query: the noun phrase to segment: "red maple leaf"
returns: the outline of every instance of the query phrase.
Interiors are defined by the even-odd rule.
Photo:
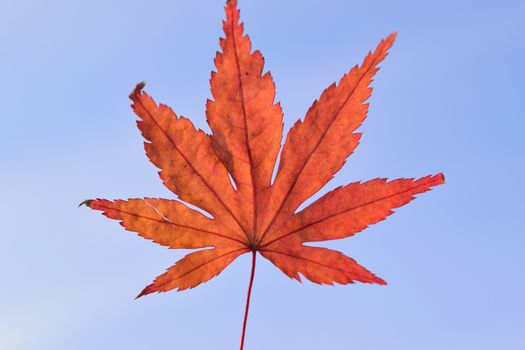
[[[396,34],[391,34],[379,43],[374,52],[368,54],[361,65],[353,67],[339,82],[328,87],[309,109],[304,119],[296,122],[289,132],[283,147],[275,181],[270,182],[281,145],[283,122],[280,104],[275,102],[275,87],[270,72],[263,73],[264,59],[259,51],[252,51],[251,43],[240,24],[236,1],[229,1],[226,6],[225,38],[220,40],[221,51],[215,57],[216,72],[211,73],[211,91],[214,99],[207,101],[207,120],[212,132],[211,136],[195,128],[189,119],[177,115],[167,106],[158,104],[143,91],[144,84],[139,84],[130,96],[133,109],[140,119],[138,126],[144,137],[147,156],[159,169],[162,182],[181,200],[148,198],[109,201],[104,199],[89,200],[84,203],[112,219],[119,220],[125,228],[159,244],[172,248],[201,249],[185,256],[141,292],[138,297],[155,292],[192,288],[216,276],[241,254],[252,253],[252,267],[241,344],[242,349],[257,253],[268,259],[289,277],[299,280],[301,274],[312,282],[323,284],[363,282],[387,284],[351,258],[331,249],[307,246],[302,243],[339,239],[351,236],[391,215],[393,210],[411,201],[414,196],[444,182],[443,174],[414,179],[400,179],[389,181],[382,179],[353,183],[335,189],[296,214],[299,206],[323,187],[343,165],[358,144],[361,134],[355,131],[365,118],[372,89],[370,85],[379,65],[394,42]],[[210,214],[212,219],[180,202],[190,203]]]

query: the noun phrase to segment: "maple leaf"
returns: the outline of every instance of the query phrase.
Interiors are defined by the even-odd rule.
[[[280,161],[273,185],[271,180],[282,138],[283,116],[280,104],[275,102],[275,86],[270,72],[263,73],[264,59],[259,51],[253,51],[249,37],[243,33],[236,1],[227,1],[226,19],[223,23],[225,38],[220,40],[221,51],[215,57],[216,72],[212,72],[210,81],[213,100],[208,100],[206,106],[207,121],[212,131],[211,136],[195,128],[191,121],[178,115],[165,105],[159,105],[143,90],[144,84],[140,83],[130,95],[133,109],[139,118],[138,127],[146,140],[145,149],[150,161],[160,169],[159,175],[166,187],[176,194],[180,200],[149,198],[108,201],[104,199],[89,200],[83,203],[120,223],[125,228],[168,248],[201,249],[185,256],[141,292],[138,297],[155,292],[193,288],[219,274],[240,255],[252,252],[252,267],[241,344],[242,349],[257,253],[268,259],[289,277],[300,280],[300,274],[315,283],[324,284],[361,282],[383,284],[387,283],[340,252],[325,248],[307,246],[303,243],[339,239],[351,236],[393,214],[393,209],[407,204],[418,194],[445,182],[442,174],[415,179],[400,179],[389,181],[382,179],[354,183],[334,189],[301,211],[296,212],[300,205],[323,187],[343,165],[358,144],[361,134],[356,131],[365,118],[372,89],[370,85],[380,63],[386,56],[396,37],[395,32],[382,40],[374,51],[369,53],[360,66],[354,66],[339,82],[328,87],[309,109],[303,121],[297,121],[288,134],[281,153]],[[187,202],[210,214],[212,219],[180,202]]]

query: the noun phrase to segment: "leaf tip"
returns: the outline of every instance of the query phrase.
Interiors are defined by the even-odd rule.
[[[225,3],[225,8],[227,11],[230,10],[237,10],[237,0],[226,0]]]
[[[147,288],[145,289],[138,294],[134,299],[136,300],[148,294],[146,291]]]
[[[146,84],[146,81],[141,81],[143,82],[138,83],[132,92],[129,94],[129,98],[132,99],[142,91]]]
[[[430,176],[431,182],[430,187],[441,185],[445,183],[445,176],[443,173],[440,173]]]
[[[384,280],[376,276],[376,278],[374,282],[377,284],[385,286],[389,284]]]
[[[91,203],[95,200],[91,199],[86,199],[88,200],[85,200],[78,205],[78,207],[80,207],[84,205],[91,208]]]
[[[152,293],[156,291],[153,287],[153,285],[150,285],[146,287],[135,297],[135,301],[136,300],[144,296]]]

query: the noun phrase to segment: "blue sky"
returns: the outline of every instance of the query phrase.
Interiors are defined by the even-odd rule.
[[[525,4],[521,1],[273,1],[240,1],[241,15],[255,47],[261,50],[276,81],[278,98],[283,104],[286,129],[303,114],[321,91],[362,59],[387,33],[399,31],[398,40],[375,80],[371,106],[358,150],[321,194],[341,184],[378,177],[418,177],[442,171],[447,176],[447,184],[423,195],[388,219],[347,240],[325,243],[351,256],[389,282],[389,286],[359,285],[329,287],[291,281],[267,261],[258,261],[245,349],[307,349],[414,350],[497,349],[516,350],[525,348],[525,283],[523,279],[525,233],[523,228],[525,151],[523,100],[525,40]],[[191,291],[150,296],[134,301],[135,294],[185,253],[171,251],[136,237],[97,213],[76,207],[81,200],[94,197],[119,198],[154,196],[172,198],[146,159],[127,96],[136,83],[147,80],[147,91],[205,130],[204,101],[210,96],[208,81],[221,30],[223,1],[127,1],[3,0],[0,5],[0,133],[2,240],[0,256],[0,348],[12,350],[125,349],[230,349],[238,347],[249,269],[249,255],[242,256],[219,277]]]

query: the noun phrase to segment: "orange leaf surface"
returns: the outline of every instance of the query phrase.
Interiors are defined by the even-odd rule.
[[[213,100],[207,100],[207,120],[212,131],[211,136],[195,128],[191,121],[178,115],[165,105],[159,105],[143,91],[144,84],[139,84],[130,96],[133,109],[139,118],[138,126],[145,140],[146,155],[160,169],[159,176],[165,184],[179,199],[160,199],[150,198],[109,201],[102,199],[85,201],[88,206],[121,223],[124,228],[152,241],[171,248],[202,249],[187,255],[161,275],[138,295],[192,288],[216,276],[241,254],[253,252],[252,280],[257,253],[268,259],[289,277],[299,280],[301,275],[314,283],[325,284],[346,284],[355,282],[387,284],[350,258],[332,249],[307,246],[302,243],[339,239],[348,237],[386,218],[393,210],[410,202],[417,195],[445,182],[442,174],[415,179],[377,179],[349,184],[329,192],[301,211],[296,212],[302,203],[320,190],[344,164],[359,143],[360,133],[356,132],[366,117],[373,78],[394,42],[396,34],[392,34],[381,41],[375,50],[367,55],[361,65],[355,66],[336,83],[329,86],[311,106],[304,119],[296,122],[289,132],[283,147],[274,184],[271,180],[281,146],[283,119],[280,104],[275,102],[275,85],[269,72],[264,73],[264,59],[259,51],[253,51],[249,37],[243,33],[236,1],[229,1],[226,6],[226,20],[223,24],[225,34],[215,59],[216,72],[212,72],[210,81]],[[210,214],[212,219],[187,206],[184,202],[189,203]]]

